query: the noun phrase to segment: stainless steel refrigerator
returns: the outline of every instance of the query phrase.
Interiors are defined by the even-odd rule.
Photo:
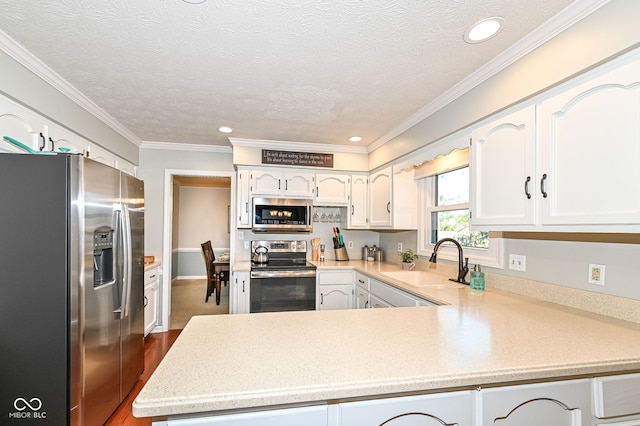
[[[0,154],[0,420],[0,424],[101,425],[106,421],[135,384],[144,366],[143,304],[144,212],[143,182],[115,169],[77,155]]]

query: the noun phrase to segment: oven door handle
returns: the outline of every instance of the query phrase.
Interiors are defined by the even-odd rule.
[[[316,270],[304,270],[302,271],[251,271],[251,278],[279,278],[302,277],[316,277]]]

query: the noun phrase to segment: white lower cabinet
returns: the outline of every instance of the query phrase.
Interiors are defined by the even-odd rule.
[[[356,286],[355,303],[355,309],[366,309],[370,308],[370,294],[369,290],[358,285]]]
[[[383,399],[345,403],[340,404],[340,410],[341,426],[363,426],[367,425],[404,426],[416,425],[414,426],[471,425],[472,412],[470,391],[446,393]]]
[[[477,421],[477,425],[512,426],[538,426],[542,425],[557,426],[591,426],[591,387],[589,379],[581,379],[568,381],[532,384],[484,389],[478,392],[479,402],[479,415]]]
[[[250,313],[250,271],[235,271],[233,274],[233,279],[231,283],[230,296],[230,313],[235,314]]]
[[[370,294],[369,297],[370,307],[378,309],[379,308],[389,308],[393,307],[392,305],[373,294]]]
[[[157,319],[159,299],[159,267],[152,267],[144,271],[144,334],[145,336],[149,334],[157,324]]]
[[[595,417],[599,419],[611,419],[616,418],[616,422],[612,423],[598,420],[597,425],[640,426],[640,374],[625,375],[594,378],[592,384]],[[628,417],[624,420],[623,416],[633,416],[633,421]]]
[[[317,275],[317,310],[353,309],[353,305],[354,285],[353,286],[354,276],[353,271],[319,271]]]
[[[328,409],[326,405],[316,406],[284,409],[254,412],[187,419],[181,419],[162,421],[153,423],[154,426],[253,426],[259,425],[264,426],[328,426]]]

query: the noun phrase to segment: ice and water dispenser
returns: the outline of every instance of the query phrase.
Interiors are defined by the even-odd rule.
[[[94,288],[107,284],[113,283],[115,279],[114,274],[114,261],[113,238],[114,230],[105,226],[94,230],[93,245],[94,271]]]

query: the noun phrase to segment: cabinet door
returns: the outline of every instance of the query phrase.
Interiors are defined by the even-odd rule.
[[[250,172],[250,189],[252,195],[279,195],[283,193],[285,184],[283,175],[281,172],[273,171],[254,171],[256,170]]]
[[[414,176],[413,170],[394,170],[392,182],[392,201],[391,205],[392,227],[395,229],[402,229],[406,230],[413,229],[417,229],[418,215],[418,191],[416,182]]]
[[[315,174],[303,173],[296,172],[294,173],[284,173],[284,194],[290,196],[313,197],[315,186],[314,182],[315,180]]]
[[[355,309],[366,309],[370,308],[370,294],[368,290],[360,286],[356,286],[355,305]]]
[[[242,271],[240,272],[233,272],[234,277],[230,294],[230,313],[235,314],[250,313],[250,287],[249,283],[250,275],[249,271]]]
[[[84,155],[88,146],[89,142],[83,138],[75,134],[60,126],[53,124],[49,125],[49,133],[48,150],[60,151],[60,149],[67,150],[72,153],[78,153]]]
[[[328,410],[327,405],[269,410],[214,416],[205,416],[204,414],[200,417],[172,419],[167,420],[166,423],[157,423],[169,426],[253,426],[257,425],[264,426],[327,426],[329,421]]]
[[[369,298],[370,302],[370,307],[373,308],[389,308],[393,306],[376,296],[372,294],[371,293]]]
[[[364,228],[368,227],[368,175],[351,175],[351,193],[348,217],[348,228]]]
[[[391,169],[390,167],[370,175],[369,182],[369,214],[371,227],[391,227],[391,198],[392,178]]]
[[[49,150],[43,140],[46,136],[44,131],[45,127],[45,120],[35,113],[1,96],[0,97],[0,138],[7,136],[12,138],[18,141],[32,149],[37,150],[44,146],[44,150]],[[19,153],[24,153],[25,151],[11,144],[3,139],[0,139],[0,152]]]
[[[431,426],[456,425],[470,425],[472,416],[471,397],[468,391],[394,398],[346,403],[340,404],[341,426],[379,425],[392,426],[398,425]]]
[[[540,425],[569,426],[591,426],[591,395],[589,379],[562,382],[557,382],[484,389],[480,391],[481,405],[481,417],[476,424],[508,426],[536,426]]]
[[[318,173],[315,176],[316,188],[314,200],[314,205],[335,206],[349,205],[350,185],[351,180],[349,175],[324,174]]]
[[[237,211],[237,228],[250,228],[250,194],[249,190],[250,186],[249,177],[249,170],[239,170],[237,173],[237,203],[236,207]]]
[[[328,310],[349,309],[353,308],[353,284],[339,284],[337,285],[321,285],[319,289],[320,293],[319,304],[318,306],[319,310]]]
[[[534,135],[535,107],[529,106],[483,125],[472,132],[472,142],[470,152],[470,194],[471,226],[489,225],[535,225],[536,188]]]
[[[626,64],[610,64],[612,71],[601,70],[598,76],[580,83],[581,78],[567,90],[541,103],[539,110],[540,131],[539,140],[541,152],[539,166],[540,192],[544,191],[541,201],[541,221],[542,225],[565,224],[640,224],[640,143],[640,56],[636,54],[634,60]]]

